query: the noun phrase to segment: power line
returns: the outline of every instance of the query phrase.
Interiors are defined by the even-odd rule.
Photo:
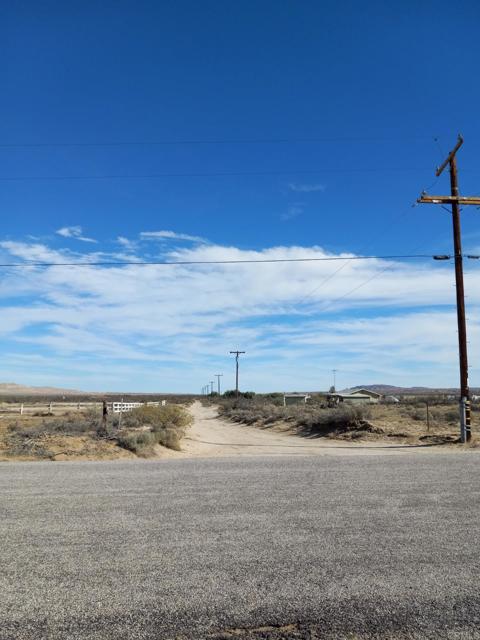
[[[297,304],[301,304],[321,289],[348,265],[348,261],[346,261],[331,274],[321,281],[315,288],[311,290],[299,300]],[[407,209],[402,211],[391,219],[377,238],[376,236],[375,242],[378,242],[379,238],[383,238],[387,233],[391,234],[391,228],[392,224],[396,224],[410,213],[412,209],[419,205],[416,201]],[[427,191],[434,186],[435,186],[439,179],[436,175],[435,180],[424,190]],[[362,249],[367,252],[374,243],[371,239],[367,246]],[[434,137],[433,140],[439,147],[440,145],[438,137]],[[388,268],[381,271],[371,278],[373,279],[381,274],[388,269]],[[357,289],[355,289],[341,297],[343,298],[347,296]],[[369,280],[359,285],[359,288],[370,281],[370,279]]]
[[[311,290],[300,299],[297,304],[301,304],[321,289],[348,265],[348,261],[346,261],[332,273],[320,282],[316,287]],[[416,201],[412,206],[407,209],[402,211],[391,219],[379,235],[378,234],[375,240],[375,244],[381,239],[388,233],[391,234],[391,230],[392,224],[398,224],[399,221],[403,219],[410,213],[412,208],[417,207]],[[363,247],[363,251],[368,251],[373,246],[374,241],[371,238],[368,245]],[[427,190],[436,184],[438,176],[433,183],[425,190]]]
[[[322,312],[326,311],[336,304],[338,302],[350,296],[350,295],[369,283],[373,280],[381,275],[387,271],[392,269],[391,264],[378,272],[374,274],[366,280],[362,282],[344,294],[331,301],[327,306],[321,309]]]
[[[92,175],[74,175],[52,176],[42,175],[20,176],[0,176],[0,181],[5,182],[28,181],[69,181],[92,180],[123,180],[148,179],[206,177],[242,177],[275,176],[314,175],[321,175],[327,173],[337,174],[346,173],[370,173],[393,172],[425,172],[429,168],[421,167],[377,167],[333,168],[329,167],[315,170],[298,170],[294,169],[277,171],[248,171],[214,172],[173,172],[142,174],[114,174]]]
[[[375,136],[369,137],[352,137],[326,137],[304,138],[277,138],[215,139],[146,140],[81,142],[77,141],[57,142],[26,142],[0,143],[0,148],[23,148],[76,147],[109,147],[132,146],[165,146],[188,145],[230,145],[295,144],[343,143],[357,142],[361,143],[370,142],[388,142],[402,140],[427,140],[432,139],[436,140],[439,138],[432,136],[395,136],[379,137]]]
[[[102,261],[80,262],[43,262],[39,261],[23,262],[0,263],[0,268],[53,267],[66,267],[117,266],[152,266],[210,265],[233,264],[290,263],[315,262],[346,261],[373,260],[433,259],[435,255],[425,254],[409,254],[407,255],[381,255],[359,256],[343,257],[339,256],[325,257],[256,259],[235,260],[177,261],[146,261],[142,262],[134,261]]]
[[[344,294],[332,300],[324,307],[319,310],[322,312],[327,311],[338,302],[343,300],[361,288],[388,271],[394,268],[392,265],[388,265],[365,280],[360,283]],[[453,255],[433,255],[431,259],[442,260],[450,260],[456,257]],[[464,255],[468,259],[475,260],[480,259],[480,255]],[[300,304],[316,290],[315,290],[303,298],[299,303]],[[333,275],[339,271],[339,268]],[[347,265],[343,265],[342,268]]]

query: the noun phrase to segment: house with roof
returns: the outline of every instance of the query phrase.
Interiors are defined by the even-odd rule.
[[[366,395],[359,394],[355,394],[338,392],[327,394],[327,398],[328,406],[332,407],[338,405],[342,403],[349,404],[370,404],[371,400],[370,396]]]
[[[382,397],[382,395],[373,391],[365,389],[357,389],[353,390],[347,390],[343,392],[336,392],[327,394],[327,399],[330,406],[333,406],[341,403],[354,404],[377,404]]]
[[[368,396],[370,399],[371,403],[378,403],[382,397],[382,394],[379,393],[368,389],[359,388],[361,389],[355,389],[354,391],[350,391],[350,395],[355,396],[355,395],[364,396]]]

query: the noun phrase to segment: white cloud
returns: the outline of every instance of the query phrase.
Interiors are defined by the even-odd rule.
[[[132,251],[137,248],[137,243],[127,238],[122,236],[118,236],[116,240],[118,244],[122,246],[127,250]]]
[[[259,390],[291,388],[320,389],[331,385],[329,370],[335,367],[342,371],[342,387],[371,382],[456,385],[457,359],[454,276],[451,264],[373,260],[342,262],[353,254],[329,254],[320,247],[278,246],[257,251],[207,244],[172,249],[165,254],[168,261],[207,261],[337,257],[340,261],[160,266],[94,266],[87,264],[99,255],[113,261],[115,254],[83,253],[54,250],[40,243],[1,241],[2,259],[49,262],[82,261],[82,267],[31,268],[3,271],[0,286],[1,318],[0,337],[8,341],[8,359],[2,363],[6,371],[10,363],[20,382],[27,378],[32,368],[19,357],[26,353],[43,358],[44,383],[58,382],[62,369],[76,387],[129,389],[194,391],[204,383],[205,370],[225,371],[225,385],[232,386],[229,350],[236,347],[248,351],[241,368],[245,386]],[[472,363],[478,360],[480,344],[480,291],[478,269],[474,263],[469,269],[466,260],[470,350]],[[346,266],[329,281],[325,281],[341,264]],[[145,257],[137,251],[129,256],[140,261]],[[472,369],[471,386],[478,386]],[[317,286],[315,293],[302,301]]]
[[[288,187],[291,191],[304,193],[317,192],[324,192],[326,189],[326,185],[320,183],[312,184],[307,184],[289,183]]]
[[[140,233],[140,237],[147,240],[168,239],[187,241],[199,243],[207,243],[208,241],[201,237],[165,230],[159,230],[161,231],[143,232]]]
[[[66,227],[63,227],[57,230],[56,234],[66,238],[72,238],[83,242],[92,243],[97,243],[97,240],[88,237],[82,236],[82,227],[78,226],[70,226]]]

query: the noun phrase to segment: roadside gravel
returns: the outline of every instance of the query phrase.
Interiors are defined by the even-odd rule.
[[[447,455],[262,457],[85,463],[15,463],[0,465],[0,594],[0,639],[5,640],[87,640],[191,638],[363,638],[480,638],[480,556],[480,466],[477,452]]]

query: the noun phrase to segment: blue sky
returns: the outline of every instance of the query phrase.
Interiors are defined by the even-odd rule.
[[[462,131],[466,141],[459,154],[460,187],[467,196],[480,193],[478,108],[480,91],[475,79],[480,60],[477,27],[480,16],[478,3],[465,1],[453,10],[448,2],[165,2],[12,2],[0,10],[2,100],[0,104],[0,205],[3,211],[0,244],[3,261],[43,258],[50,260],[220,258],[332,256],[368,254],[440,253],[451,252],[451,217],[437,206],[411,207],[422,188],[443,193],[449,189],[447,174],[434,185],[434,169]],[[226,388],[234,384],[230,348],[248,351],[242,363],[243,386],[257,390],[322,389],[331,384],[331,368],[338,368],[338,386],[379,382],[395,384],[458,385],[453,265],[428,262],[375,261],[247,266],[3,269],[0,290],[0,379],[29,384],[51,384],[96,390],[195,391],[222,371]],[[472,386],[479,386],[478,352],[480,344],[478,266],[466,264]],[[464,247],[472,253],[480,249],[479,210],[463,211]]]

